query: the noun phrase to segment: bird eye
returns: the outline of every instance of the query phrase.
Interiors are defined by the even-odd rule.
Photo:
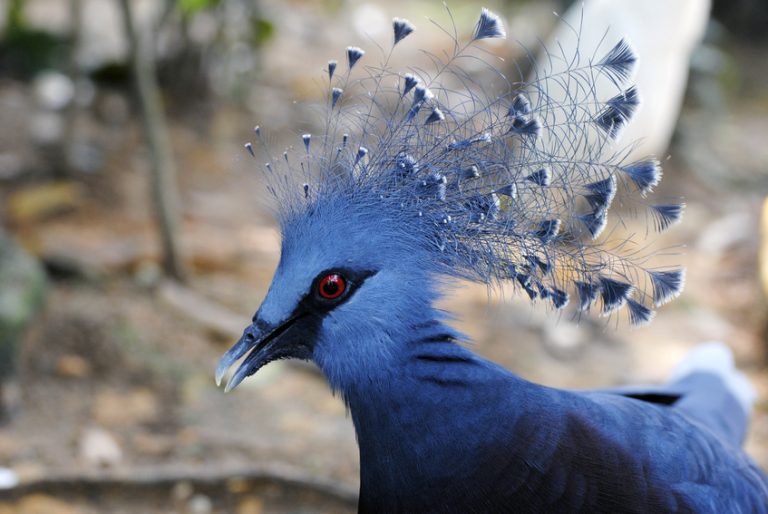
[[[318,284],[318,294],[323,298],[329,300],[337,299],[342,296],[346,289],[347,288],[346,281],[339,273],[332,273],[323,277]]]

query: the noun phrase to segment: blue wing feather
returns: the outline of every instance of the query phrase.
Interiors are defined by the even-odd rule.
[[[355,392],[351,399],[361,452],[361,512],[508,512],[512,505],[515,513],[716,512],[768,514],[768,479],[738,447],[748,419],[722,381],[711,373],[693,373],[665,386],[579,392],[552,389],[527,382],[453,343],[440,342],[431,326],[429,338],[416,338],[398,373],[416,377],[412,387]],[[363,395],[364,412],[357,411],[357,394]],[[387,391],[380,404],[377,393]],[[385,452],[387,459],[374,458]]]

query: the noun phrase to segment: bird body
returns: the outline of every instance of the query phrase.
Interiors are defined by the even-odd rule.
[[[555,513],[768,512],[766,476],[738,449],[738,443],[700,422],[694,414],[673,406],[658,404],[613,393],[564,391],[532,384],[476,356],[448,340],[419,345],[400,367],[405,378],[389,377],[383,391],[377,387],[354,392],[348,399],[360,446],[361,472],[360,512],[538,512]],[[710,385],[687,393],[705,395],[724,390],[721,382],[711,374],[694,377]],[[669,389],[684,397],[686,393],[672,385]]]
[[[578,314],[597,304],[606,316],[625,308],[633,325],[650,321],[654,308],[677,296],[683,286],[682,269],[648,269],[636,250],[623,254],[631,240],[611,240],[605,233],[609,209],[621,185],[626,191],[622,204],[644,198],[661,177],[655,159],[626,163],[612,144],[637,104],[637,92],[631,87],[606,100],[595,98],[592,79],[599,73],[621,86],[636,58],[621,41],[602,58],[571,61],[568,73],[540,77],[518,92],[488,99],[439,86],[435,78],[462,59],[465,46],[431,77],[393,74],[373,66],[368,107],[350,110],[358,136],[347,134],[342,109],[352,87],[348,76],[365,53],[357,47],[347,48],[347,74],[339,79],[336,61],[328,62],[329,79],[343,81],[331,89],[325,136],[302,135],[303,151],[293,163],[289,152],[267,162],[268,191],[280,200],[281,256],[270,290],[240,340],[223,356],[215,374],[218,383],[237,360],[244,359],[226,385],[229,390],[273,360],[291,358],[313,360],[348,406],[357,434],[361,465],[360,512],[492,512],[551,513],[768,512],[768,480],[739,447],[747,424],[749,403],[742,378],[718,351],[702,353],[716,358],[692,359],[669,384],[657,388],[572,392],[533,384],[476,355],[463,345],[465,338],[447,325],[449,315],[434,306],[454,276],[491,284],[508,279],[532,299],[562,310],[574,296]],[[499,18],[483,9],[472,41],[504,36]],[[659,231],[680,219],[680,205],[646,205]],[[413,26],[398,18],[393,21],[395,46],[413,31]],[[451,77],[470,82],[459,67]],[[303,175],[307,182],[297,184],[291,173]],[[396,90],[384,85],[397,77]]]

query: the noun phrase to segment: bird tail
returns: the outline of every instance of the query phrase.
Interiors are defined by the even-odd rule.
[[[673,371],[670,380],[670,385],[677,388],[684,389],[686,393],[681,401],[675,406],[739,445],[745,434],[747,425],[757,394],[753,386],[745,374],[736,368],[731,350],[723,342],[707,342],[699,345],[689,352]]]
[[[710,341],[697,346],[689,352],[673,371],[670,381],[677,382],[692,374],[702,372],[713,374],[719,377],[733,397],[737,400],[747,415],[751,414],[757,395],[756,391],[745,374],[735,367],[732,351],[724,343],[716,341]]]

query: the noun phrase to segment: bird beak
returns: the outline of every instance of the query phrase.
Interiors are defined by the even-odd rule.
[[[222,356],[216,369],[215,378],[217,386],[221,385],[224,376],[232,365],[242,357],[247,354],[245,358],[225,387],[225,392],[229,392],[242,382],[247,377],[255,373],[266,364],[274,360],[291,357],[308,358],[305,345],[281,344],[281,336],[302,316],[294,315],[283,322],[272,326],[258,319],[246,329],[240,339]]]

